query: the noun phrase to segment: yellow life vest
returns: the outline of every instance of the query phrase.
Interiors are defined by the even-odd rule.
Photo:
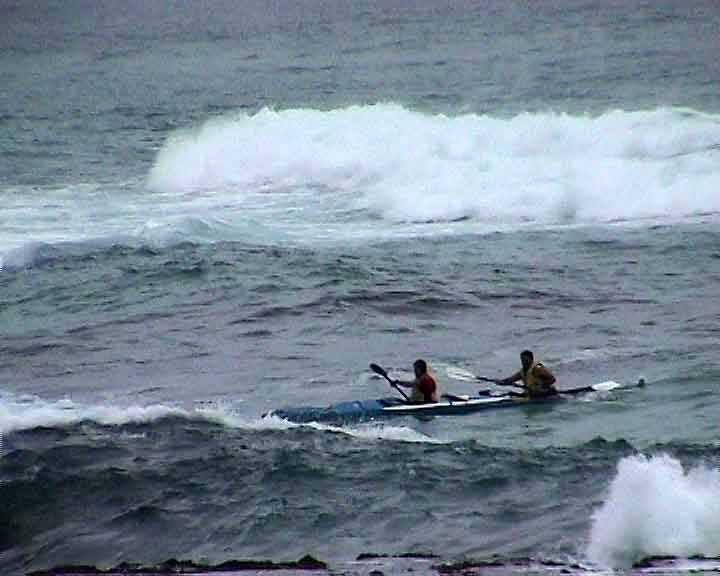
[[[521,377],[523,382],[526,387],[529,395],[546,393],[548,391],[548,387],[538,378],[534,371],[535,368],[543,364],[539,362],[534,362],[527,371],[521,368]]]

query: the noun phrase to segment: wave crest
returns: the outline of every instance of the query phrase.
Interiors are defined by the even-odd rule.
[[[195,130],[175,133],[161,150],[149,177],[149,188],[167,194],[210,194],[223,196],[231,204],[270,208],[275,203],[287,204],[275,196],[291,193],[304,217],[316,209],[363,210],[384,219],[406,222],[445,222],[470,219],[493,225],[590,223],[658,217],[671,217],[720,212],[720,197],[716,192],[720,179],[720,117],[682,109],[662,109],[635,112],[613,111],[594,117],[551,113],[523,114],[506,119],[472,114],[451,117],[419,113],[391,103],[334,110],[269,110],[210,120]]]

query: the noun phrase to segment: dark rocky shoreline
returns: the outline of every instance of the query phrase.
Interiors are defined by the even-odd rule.
[[[90,576],[94,575],[113,576],[117,575],[130,576],[170,575],[181,574],[193,575],[214,574],[230,574],[238,572],[287,570],[294,571],[327,571],[327,564],[307,555],[296,561],[292,562],[275,562],[267,560],[229,560],[217,565],[210,565],[198,564],[193,561],[170,559],[160,564],[152,566],[145,566],[124,562],[112,568],[103,569],[92,566],[79,565],[75,566],[58,566],[50,569],[30,572],[26,576]]]
[[[296,561],[278,562],[267,560],[229,560],[216,565],[200,564],[193,561],[170,559],[160,564],[149,566],[124,562],[114,567],[105,569],[86,565],[70,565],[29,572],[26,576],[172,576],[180,574],[196,576],[261,574],[268,572],[287,574],[329,574],[347,576],[382,576],[392,574],[471,576],[488,575],[519,575],[550,574],[592,576],[596,574],[606,574],[608,570],[600,570],[578,564],[528,558],[510,559],[495,558],[444,563],[435,555],[411,553],[396,555],[366,553],[358,556],[355,561],[332,567],[308,554]],[[679,558],[672,556],[653,556],[638,561],[624,573],[664,575],[715,573],[720,572],[720,557],[703,557]]]

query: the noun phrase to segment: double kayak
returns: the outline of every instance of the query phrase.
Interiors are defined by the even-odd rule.
[[[440,401],[433,403],[410,403],[402,399],[393,397],[365,400],[346,401],[325,407],[302,406],[280,409],[270,412],[265,416],[273,416],[297,423],[322,422],[337,422],[359,420],[368,420],[385,417],[408,416],[423,417],[465,415],[485,410],[539,403],[553,402],[562,399],[558,396],[532,400],[504,395],[495,397],[489,396],[467,397],[443,397]]]
[[[540,398],[532,398],[508,394],[492,395],[488,392],[478,396],[463,396],[445,395],[436,403],[411,403],[398,397],[389,397],[376,399],[347,401],[324,407],[310,406],[291,407],[274,410],[264,416],[272,416],[296,423],[304,423],[317,422],[322,423],[367,420],[390,417],[404,416],[425,417],[466,415],[494,409],[541,405],[560,402],[569,397],[595,392],[608,392],[625,386],[615,382],[609,381],[589,386],[561,391],[556,395]]]

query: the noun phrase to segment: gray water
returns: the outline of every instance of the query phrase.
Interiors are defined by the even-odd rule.
[[[17,573],[61,563],[159,562],[171,556],[217,562],[234,557],[295,559],[308,552],[341,564],[364,552],[431,552],[444,559],[530,556],[619,567],[650,554],[719,555],[717,422],[720,231],[719,11],[714,3],[451,3],[413,2],[191,3],[3,2],[0,41],[0,432],[0,553],[6,572]],[[444,391],[471,394],[479,389],[471,374],[498,377],[514,372],[522,349],[532,347],[565,389],[612,380],[630,386],[643,376],[649,386],[569,400],[557,405],[448,418],[299,426],[260,417],[272,408],[393,395],[367,368],[371,361],[406,376],[415,357],[427,358]]]

